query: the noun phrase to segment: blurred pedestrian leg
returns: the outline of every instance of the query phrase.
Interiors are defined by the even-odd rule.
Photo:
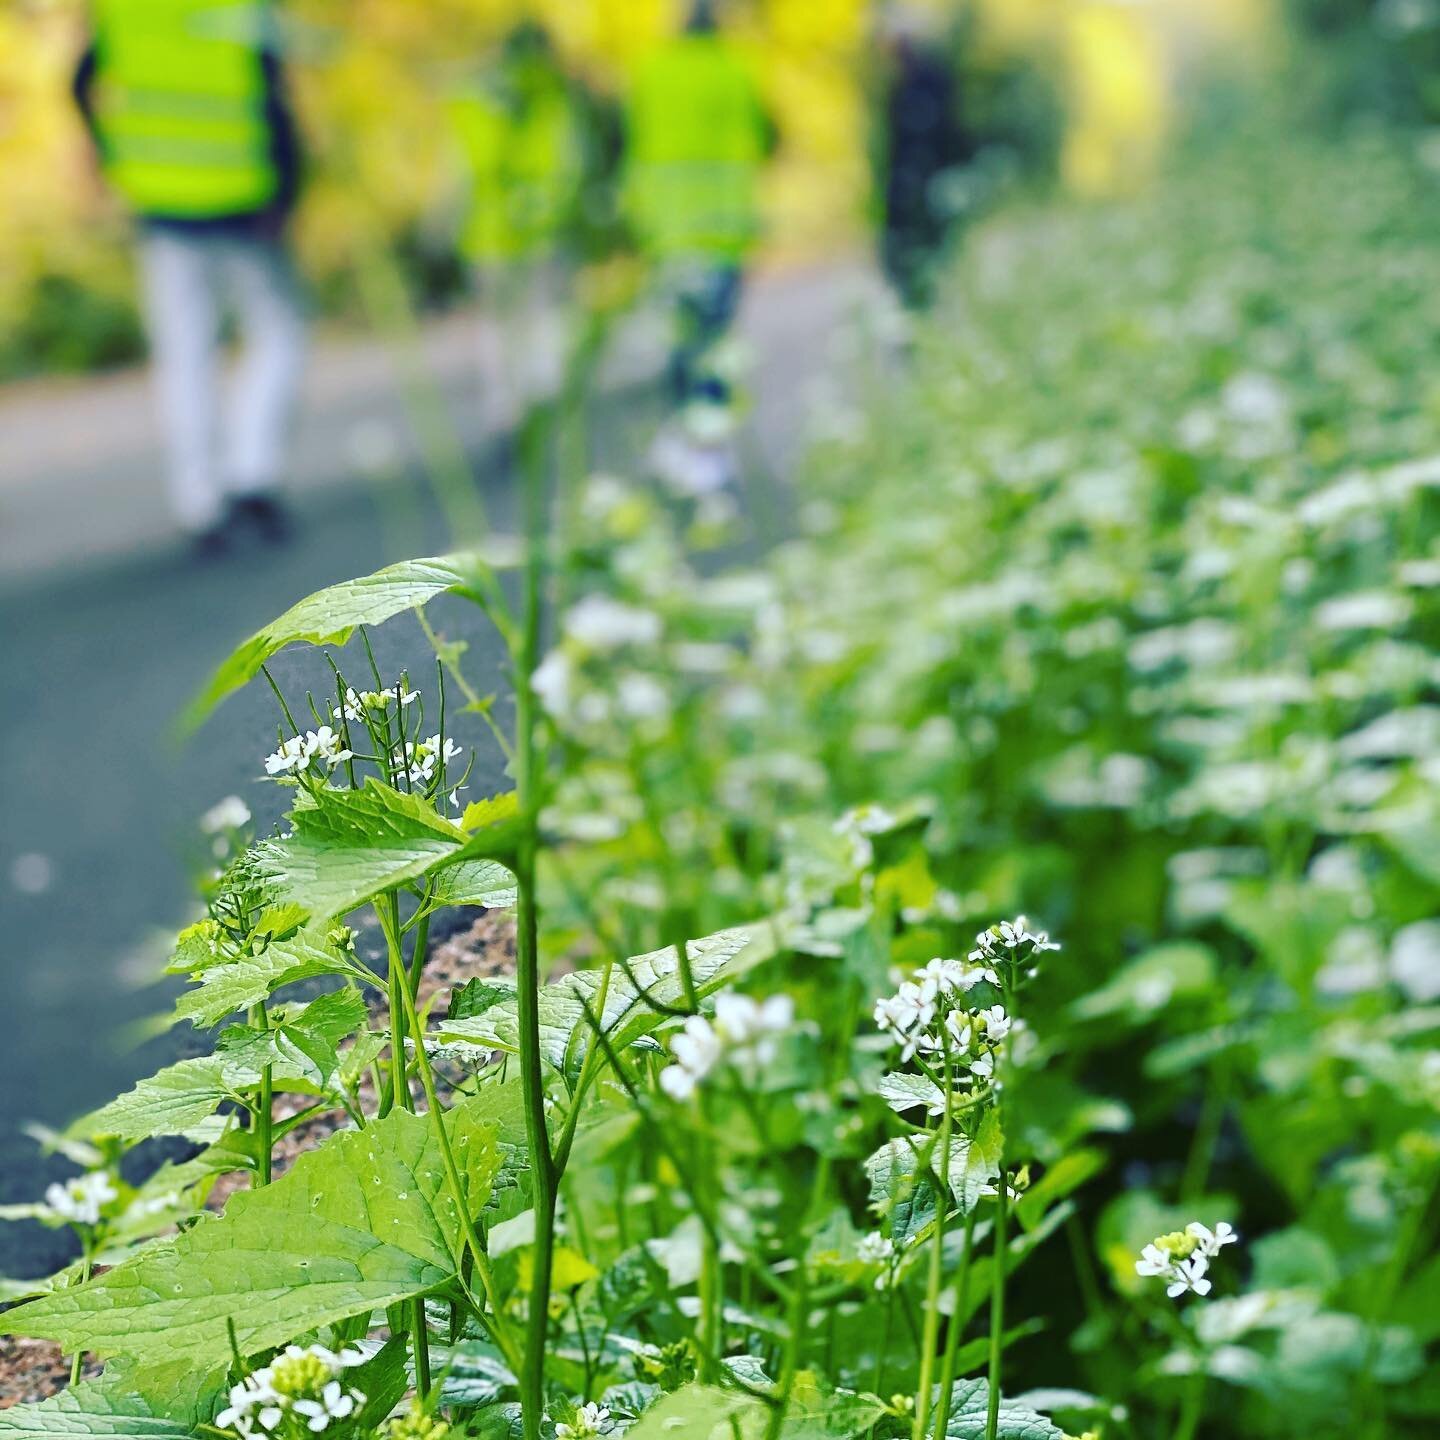
[[[741,300],[743,273],[739,265],[714,264],[677,267],[670,278],[677,311],[678,335],[670,366],[670,384],[677,404],[698,398],[722,402],[729,398],[724,376],[708,360],[733,324]]]
[[[663,477],[692,493],[711,492],[731,476],[734,464],[731,448],[733,376],[717,355],[739,307],[745,265],[760,237],[758,180],[773,139],[758,87],[743,53],[721,32],[715,6],[702,0],[694,6],[683,33],[660,44],[640,64],[629,96],[626,142],[626,209],[638,243],[655,268],[659,288],[673,306],[675,333],[669,370],[675,402],[681,413],[657,438],[654,460]]]
[[[286,472],[286,440],[303,364],[305,326],[299,293],[282,235],[298,189],[298,143],[284,91],[274,7],[266,0],[92,0],[92,36],[76,71],[74,90],[107,178],[138,218],[148,324],[171,467],[170,492],[177,519],[208,551],[220,547],[229,521],[248,520],[267,538],[281,538],[285,522],[276,494]],[[220,352],[223,323],[232,316],[245,346],[228,405],[222,408]]]
[[[147,326],[151,340],[157,390],[169,457],[172,505],[179,520],[192,532],[201,533],[221,523],[229,499],[265,515],[253,502],[271,500],[285,469],[286,446],[304,359],[305,329],[289,257],[277,240],[213,230],[188,231],[155,225],[142,238]],[[219,355],[222,323],[228,309],[234,316],[245,347],[222,415]]]
[[[883,166],[877,185],[883,200],[882,262],[888,278],[907,307],[920,308],[930,299],[933,273],[958,218],[959,175],[971,152],[960,117],[960,99],[954,64],[933,32],[935,21],[930,13],[902,3],[888,11],[881,22],[889,69],[884,105]]]

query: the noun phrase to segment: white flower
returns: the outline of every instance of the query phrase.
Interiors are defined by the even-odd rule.
[[[914,973],[918,982],[932,981],[940,995],[949,995],[959,991],[969,991],[985,974],[977,968],[968,967],[959,960],[935,958]]]
[[[348,686],[342,705],[332,707],[332,715],[336,720],[343,718],[353,722],[363,721],[369,713],[382,714],[389,705],[398,701],[402,708],[407,707],[419,698],[419,691],[406,691],[399,687],[360,692]]]
[[[1030,932],[1026,918],[1022,915],[1011,921],[1004,921],[976,935],[976,945],[967,958],[973,963],[983,963],[999,958],[1004,950],[1014,951],[1023,946],[1030,946],[1030,954],[1060,950],[1060,944],[1050,941],[1047,932]]]
[[[894,995],[877,1001],[874,1011],[875,1024],[902,1046],[902,1059],[908,1060],[921,1048],[934,1048],[926,1033],[936,1013],[935,999],[939,990],[934,980],[928,977],[920,981],[908,981],[901,984]]]
[[[556,1424],[556,1440],[581,1440],[585,1437],[603,1436],[612,1433],[613,1425],[608,1407],[591,1402],[580,1407],[576,1412],[572,1422]]]
[[[54,1215],[71,1224],[94,1225],[99,1223],[103,1207],[119,1197],[109,1173],[98,1171],[60,1183],[52,1183],[45,1191],[45,1203]]]
[[[663,1070],[658,1080],[665,1093],[680,1102],[689,1098],[702,1080],[724,1061],[747,1069],[771,1063],[776,1053],[775,1037],[794,1026],[794,1003],[788,995],[774,995],[761,1002],[749,996],[728,991],[716,998],[714,1023],[700,1015],[691,1016],[670,1044],[675,1063]]]
[[[630,672],[620,677],[616,689],[620,709],[623,714],[635,719],[656,719],[668,716],[670,709],[670,701],[668,693],[662,684],[651,676],[636,672]]]
[[[267,772],[272,775],[307,771],[313,760],[323,760],[331,771],[339,764],[352,757],[353,752],[343,748],[342,738],[328,726],[321,726],[319,730],[285,740],[277,751],[267,757],[264,763]]]
[[[309,761],[304,738],[296,736],[282,742],[278,750],[267,757],[264,762],[267,773],[273,776],[307,768]]]
[[[677,1099],[686,1098],[700,1081],[719,1063],[724,1051],[724,1042],[705,1016],[696,1015],[688,1018],[682,1031],[672,1040],[671,1049],[676,1063],[661,1074],[660,1083],[667,1092]]]
[[[420,785],[428,784],[435,776],[437,764],[442,762],[447,765],[464,753],[448,736],[443,741],[437,733],[424,741],[405,745],[405,757],[410,783]]]
[[[600,594],[593,594],[582,599],[566,613],[562,625],[564,634],[585,649],[602,652],[628,645],[652,644],[659,640],[662,630],[661,618],[653,612],[623,603]]]
[[[239,796],[231,795],[221,800],[201,817],[200,828],[205,834],[215,834],[230,830],[237,830],[249,823],[251,816],[249,808]]]
[[[1136,1263],[1136,1273],[1142,1276],[1163,1278],[1167,1283],[1167,1296],[1176,1298],[1188,1291],[1204,1297],[1213,1287],[1207,1276],[1210,1260],[1227,1244],[1235,1243],[1239,1238],[1228,1223],[1220,1222],[1213,1232],[1198,1222],[1192,1222],[1183,1230],[1161,1236],[1144,1247],[1141,1257]]]
[[[877,1231],[864,1235],[858,1243],[857,1256],[863,1263],[877,1265],[888,1264],[895,1254],[894,1242]]]
[[[531,687],[542,706],[552,717],[563,717],[570,709],[574,676],[573,667],[568,657],[559,649],[550,651],[531,675]]]
[[[977,1025],[983,1025],[987,1039],[992,1045],[997,1044],[1009,1034],[1013,1021],[1002,1005],[997,1004],[976,1013]]]
[[[323,1431],[333,1419],[344,1419],[353,1413],[357,1406],[357,1400],[363,1402],[364,1397],[359,1391],[343,1389],[338,1380],[333,1380],[325,1385],[319,1400],[295,1400],[293,1407],[296,1412],[308,1418],[308,1430],[317,1433]]]
[[[366,1358],[359,1350],[346,1349],[336,1353],[319,1344],[303,1348],[292,1344],[269,1365],[252,1373],[230,1390],[230,1405],[215,1418],[217,1428],[233,1430],[246,1437],[280,1430],[288,1413],[300,1418],[310,1432],[321,1433],[333,1422],[351,1417],[366,1401],[364,1393],[341,1382],[343,1370],[364,1363]]]
[[[305,741],[308,759],[322,759],[331,771],[340,763],[353,758],[353,752],[343,747],[343,738],[328,725],[307,734]]]
[[[1226,1244],[1238,1243],[1239,1237],[1230,1224],[1222,1221],[1218,1222],[1213,1232],[1199,1222],[1192,1222],[1187,1225],[1187,1232],[1197,1240],[1197,1252],[1208,1259],[1217,1255]]]

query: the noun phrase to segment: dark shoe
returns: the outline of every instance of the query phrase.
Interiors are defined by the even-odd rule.
[[[250,526],[261,540],[268,544],[281,544],[289,539],[293,529],[289,509],[271,494],[250,494],[231,499],[229,512],[231,524]]]

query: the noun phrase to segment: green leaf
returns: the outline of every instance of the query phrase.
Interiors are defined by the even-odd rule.
[[[475,867],[478,863],[508,849],[511,826],[507,820],[468,837],[421,796],[397,791],[370,776],[361,790],[323,790],[291,812],[293,834],[260,847],[262,862],[286,894],[322,918],[342,916],[395,887],[417,881],[452,863],[462,871],[451,884],[455,898],[444,903],[492,903],[479,897],[509,888],[494,871]],[[510,807],[500,806],[496,813],[509,814]]]
[[[984,1440],[986,1434],[989,1387],[985,1379],[965,1379],[956,1382],[951,1391],[951,1410],[944,1433],[945,1440]],[[998,1440],[1066,1440],[1065,1433],[1045,1416],[1013,1400],[1007,1400],[1002,1397],[999,1409]]]
[[[309,908],[318,919],[342,916],[393,887],[422,877],[430,870],[458,856],[465,836],[420,797],[399,792],[371,777],[360,790],[322,790],[313,804],[297,807],[291,814],[293,834],[260,847],[262,863],[286,895]]]
[[[0,1437],[9,1440],[89,1440],[93,1437],[114,1437],[118,1440],[191,1440],[208,1414],[177,1417],[163,1413],[138,1395],[132,1386],[105,1377],[98,1381],[82,1383],[41,1402],[0,1410]]]
[[[257,955],[244,957],[225,964],[210,964],[201,973],[201,985],[181,996],[175,1007],[177,1018],[190,1020],[197,1028],[209,1028],[228,1016],[262,1001],[286,985],[328,974],[344,974],[351,968],[346,958],[327,940],[325,927],[311,927],[283,940],[273,941]]]
[[[823,1388],[811,1372],[802,1372],[796,1375],[785,1417],[779,1432],[783,1440],[848,1440],[869,1430],[885,1412],[884,1404],[872,1395],[862,1395],[843,1390],[833,1391]],[[757,1440],[763,1432],[757,1428],[754,1433]]]
[[[213,1117],[220,1104],[234,1095],[225,1077],[226,1060],[220,1055],[209,1055],[182,1060],[137,1083],[133,1088],[72,1124],[69,1134],[84,1137],[112,1137],[131,1144],[155,1135],[179,1135],[199,1141],[215,1140],[219,1131]]]
[[[343,645],[360,625],[376,625],[404,611],[421,606],[442,593],[472,591],[478,582],[481,563],[477,555],[456,554],[401,562],[359,579],[347,581],[312,594],[250,637],[224,661],[185,712],[182,723],[186,729],[194,729],[223,698],[249,681],[272,656],[290,644]]]
[[[1103,985],[1080,998],[1070,1008],[1077,1019],[1090,1020],[1121,1015],[1138,1022],[1146,1020],[1177,998],[1188,998],[1205,993],[1214,982],[1216,971],[1215,955],[1208,946],[1188,941],[1178,941],[1154,947],[1131,961]]]
[[[881,1076],[875,1091],[894,1110],[899,1113],[935,1102],[940,1102],[943,1098],[942,1089],[926,1076],[904,1072],[890,1072]]]
[[[685,999],[676,950],[673,946],[627,960],[628,975],[617,965],[611,969],[607,988],[604,970],[576,971],[541,989],[539,998],[541,1055],[551,1066],[571,1072],[577,1070],[593,1038],[585,1011],[588,1005],[617,1051],[633,1044],[660,1026],[667,1017],[648,1002],[675,1008]],[[757,925],[726,930],[688,943],[689,968],[697,994],[704,998],[771,956],[768,927]],[[487,1002],[479,1012],[445,1021],[438,1032],[442,1044],[465,1043],[518,1054],[519,1034],[513,977],[490,977],[467,1005]],[[605,989],[603,1008],[599,995]]]
[[[1091,1146],[1066,1153],[1054,1164],[1046,1168],[1041,1177],[1024,1192],[1014,1208],[1022,1227],[1032,1228],[1040,1219],[1051,1203],[1070,1194],[1102,1170],[1107,1162],[1106,1153]]]
[[[896,1137],[885,1143],[864,1162],[870,1188],[870,1206],[881,1219],[889,1217],[890,1237],[898,1249],[919,1236],[934,1220],[936,1211],[934,1187],[919,1183],[920,1163],[914,1147],[906,1137]]]
[[[733,1433],[731,1420],[764,1414],[762,1403],[752,1397],[714,1386],[692,1383],[664,1397],[626,1432],[627,1440],[674,1440],[679,1435],[687,1440],[731,1440]]]
[[[864,1165],[870,1181],[871,1205],[881,1214],[892,1214],[892,1232],[898,1215],[917,1221],[916,1229],[933,1218],[933,1205],[922,1221],[918,1212],[912,1217],[899,1208],[916,1190],[918,1177],[926,1160],[932,1177],[939,1180],[944,1156],[938,1132],[931,1132],[928,1137],[912,1136],[895,1137],[868,1158]],[[948,1183],[963,1214],[977,1206],[984,1187],[998,1179],[1004,1139],[997,1110],[989,1109],[981,1119],[973,1137],[957,1126],[950,1137]],[[897,1244],[914,1235],[914,1229],[903,1235],[891,1233]]]
[[[986,1111],[973,1136],[957,1130],[951,1139],[949,1174],[950,1187],[962,1211],[966,1214],[977,1206],[984,1186],[999,1181],[1004,1141],[998,1109],[992,1108]]]
[[[516,902],[516,881],[511,871],[497,861],[489,860],[461,861],[444,868],[433,877],[433,903],[440,906],[477,906],[492,909],[508,909]]]
[[[233,1320],[242,1353],[253,1354],[310,1330],[441,1289],[456,1279],[462,1247],[460,1218],[448,1193],[430,1119],[398,1111],[360,1132],[341,1132],[299,1159],[292,1170],[269,1187],[234,1194],[222,1217],[202,1220],[171,1243],[116,1267],[84,1286],[41,1298],[6,1314],[7,1330],[57,1341],[67,1351],[81,1349],[148,1362],[183,1354],[194,1366],[223,1361],[230,1352],[227,1324]],[[500,1163],[500,1150],[481,1097],[456,1107],[445,1119],[465,1177],[471,1213],[484,1203]]]

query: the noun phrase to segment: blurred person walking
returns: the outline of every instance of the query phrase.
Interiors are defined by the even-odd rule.
[[[298,195],[299,153],[296,129],[285,97],[273,9],[268,0],[91,0],[92,35],[77,68],[73,88],[107,179],[138,219],[146,315],[169,459],[171,501],[176,516],[204,556],[222,552],[237,521],[252,527],[266,540],[283,540],[289,525],[277,491],[285,471],[287,439],[303,365],[305,326],[299,290],[284,239],[284,225]],[[246,345],[227,405],[222,404],[219,350],[226,310],[232,313]]]
[[[663,432],[657,445],[656,466],[700,492],[726,483],[733,468],[729,442],[731,379],[717,350],[739,310],[745,264],[761,236],[758,179],[775,141],[762,101],[759,86],[743,53],[721,32],[713,0],[696,0],[682,33],[656,47],[639,67],[629,96],[626,121],[626,210],[641,250],[659,271],[662,286],[673,299],[677,329],[669,376],[674,401],[681,409],[680,428]]]
[[[490,387],[493,416],[499,423],[511,423],[526,406],[549,395],[560,382],[568,346],[566,319],[568,246],[576,221],[584,172],[583,140],[575,95],[544,27],[530,20],[511,32],[495,65],[450,101],[451,120],[469,187],[460,248],[475,272],[484,310],[482,329],[482,382]]]
[[[958,213],[950,182],[971,153],[960,119],[960,97],[954,68],[933,37],[931,22],[905,5],[897,5],[882,19],[882,30],[888,67],[883,105],[879,187],[882,206],[881,258],[886,274],[907,307],[923,306],[930,298],[934,266],[948,239]]]

